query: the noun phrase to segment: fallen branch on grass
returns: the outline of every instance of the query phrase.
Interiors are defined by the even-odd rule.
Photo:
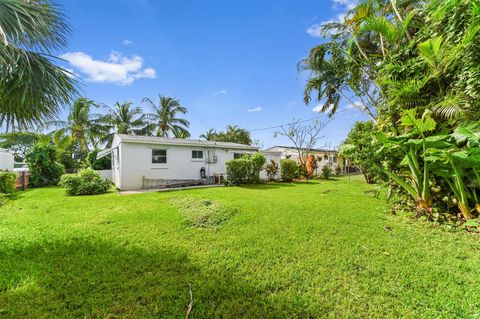
[[[185,319],[189,319],[188,318],[193,307],[193,298],[191,286],[192,285],[188,284],[189,288],[190,302],[187,309]]]

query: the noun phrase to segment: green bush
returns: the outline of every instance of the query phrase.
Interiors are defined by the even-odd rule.
[[[227,174],[227,179],[226,184],[231,186],[236,185],[251,183],[258,183],[260,180],[260,172],[264,165],[266,160],[265,156],[261,152],[257,152],[252,155],[245,154],[241,157],[243,158],[231,160],[226,162]]]
[[[297,166],[297,170],[296,177],[299,178],[304,178],[308,179],[308,175],[307,170],[305,165],[301,163],[298,163]]]
[[[297,162],[293,160],[289,159],[282,159],[280,162],[281,178],[283,181],[290,182],[295,178],[297,177]]]
[[[112,184],[109,180],[102,177],[91,169],[86,169],[77,174],[67,174],[62,176],[59,185],[65,188],[67,195],[73,196],[82,195],[93,195],[106,193],[110,188]]]
[[[253,169],[253,162],[249,159],[239,158],[241,159],[237,159],[231,160],[226,162],[227,179],[226,183],[230,186],[236,185],[245,184],[249,183],[250,173]]]
[[[52,145],[46,145],[36,144],[26,156],[26,161],[32,174],[30,178],[30,185],[33,187],[52,185],[57,185],[64,170],[64,166],[57,162],[57,149]]]
[[[16,186],[17,174],[12,172],[0,172],[0,193],[9,194],[13,193],[16,189]]]
[[[105,156],[99,159],[97,159],[97,155],[99,151],[98,149],[95,149],[88,154],[87,159],[88,162],[90,167],[94,170],[107,170],[111,169],[111,155]]]
[[[333,170],[330,165],[326,164],[328,165],[323,166],[321,173],[321,177],[324,179],[329,179],[333,174]]]

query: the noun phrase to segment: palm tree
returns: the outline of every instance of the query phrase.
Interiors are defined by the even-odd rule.
[[[108,135],[107,139],[110,141],[114,133],[134,135],[148,135],[149,125],[146,114],[144,114],[142,108],[132,106],[132,102],[116,102],[115,105],[108,110],[107,114],[101,117],[100,121],[106,124],[113,132]]]
[[[77,93],[78,83],[70,72],[55,64],[58,60],[54,55],[54,51],[65,47],[70,30],[58,5],[48,1],[0,0],[0,10],[1,14],[0,25],[0,123],[8,128],[15,127],[22,129],[54,119],[59,112],[61,106],[69,104]]]
[[[201,134],[199,137],[208,141],[213,141],[217,140],[218,135],[216,131],[214,129],[210,129],[205,133]]]
[[[148,114],[148,116],[155,126],[156,132],[156,136],[163,137],[167,137],[172,136],[185,138],[191,136],[187,129],[190,124],[188,120],[177,117],[180,114],[187,114],[187,109],[181,105],[179,100],[172,97],[159,95],[159,103],[157,106],[150,98],[145,98],[141,101],[150,105],[155,112]]]
[[[50,123],[60,128],[53,132],[53,137],[55,141],[69,140],[73,143],[78,143],[83,151],[89,152],[91,145],[95,146],[98,139],[108,134],[108,127],[103,124],[100,115],[91,113],[91,108],[97,106],[93,101],[83,97],[76,99],[70,111],[67,121],[53,121]]]

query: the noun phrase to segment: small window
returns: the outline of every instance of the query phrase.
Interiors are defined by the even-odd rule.
[[[242,153],[234,153],[234,159],[239,159],[245,154]]]
[[[152,163],[167,163],[167,151],[165,150],[154,149],[153,151],[152,149]]]
[[[337,156],[333,156],[333,163],[337,163]]]
[[[203,151],[196,150],[192,150],[192,159],[203,159]]]

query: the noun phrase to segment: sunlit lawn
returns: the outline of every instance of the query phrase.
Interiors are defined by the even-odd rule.
[[[115,193],[91,197],[66,197],[60,188],[37,189],[19,193],[17,198],[0,209],[0,318],[183,318],[189,303],[189,284],[193,295],[192,318],[480,318],[480,237],[459,231],[449,232],[385,213],[385,201],[364,192],[370,187],[357,178],[350,182],[344,180],[234,188],[217,188],[121,196]],[[194,228],[187,225],[171,197],[191,197],[208,200],[236,211],[223,225],[213,228]]]

